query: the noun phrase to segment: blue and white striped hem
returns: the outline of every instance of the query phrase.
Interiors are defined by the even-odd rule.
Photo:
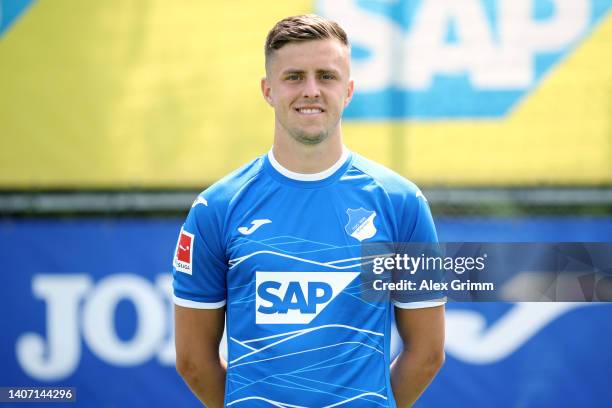
[[[444,298],[428,300],[425,301],[411,302],[404,303],[393,300],[393,304],[397,307],[403,309],[416,309],[432,307],[440,306],[445,304],[448,298],[444,297]]]
[[[199,302],[191,300],[180,298],[173,294],[173,300],[174,304],[180,306],[189,308],[202,309],[215,309],[223,307],[226,303],[225,299],[221,301],[209,303],[210,302]]]

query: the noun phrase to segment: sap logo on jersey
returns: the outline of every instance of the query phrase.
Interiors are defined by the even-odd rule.
[[[317,13],[337,21],[345,28],[352,44],[352,75],[355,79],[356,87],[354,98],[344,114],[344,118],[369,119],[390,119],[413,118],[422,119],[488,117],[496,118],[504,116],[525,97],[587,36],[612,7],[612,0],[401,0],[385,1],[319,0],[316,5]]]
[[[256,272],[256,324],[308,324],[325,309],[334,298],[346,288],[348,284],[358,276],[360,272]]]

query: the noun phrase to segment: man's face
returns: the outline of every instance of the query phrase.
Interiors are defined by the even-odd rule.
[[[316,144],[324,140],[329,136],[339,131],[341,114],[351,99],[353,92],[353,81],[349,79],[349,52],[347,47],[336,39],[326,39],[287,44],[273,53],[268,62],[267,77],[262,80],[262,91],[267,102],[274,108],[277,131],[287,134],[299,142],[306,144]]]

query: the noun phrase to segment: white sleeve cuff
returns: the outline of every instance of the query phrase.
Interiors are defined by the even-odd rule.
[[[189,308],[202,309],[215,309],[223,307],[226,303],[225,299],[221,301],[217,302],[210,303],[204,302],[198,302],[177,297],[176,295],[173,295],[174,304],[180,306]]]
[[[393,300],[393,304],[397,307],[403,309],[416,309],[432,307],[440,306],[445,304],[448,298],[444,297],[444,298],[428,300],[425,301],[411,302],[404,303]]]

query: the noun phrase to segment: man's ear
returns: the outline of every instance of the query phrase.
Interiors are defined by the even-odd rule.
[[[345,99],[344,104],[344,108],[346,108],[352,99],[354,92],[354,82],[351,78],[348,83],[347,93]]]
[[[261,88],[262,94],[267,103],[272,107],[272,103],[271,88],[266,77],[261,78]]]

